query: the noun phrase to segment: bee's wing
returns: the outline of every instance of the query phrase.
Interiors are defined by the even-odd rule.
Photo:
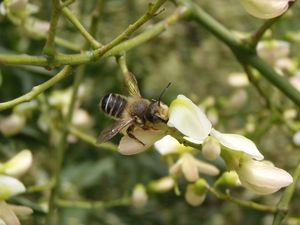
[[[133,118],[129,118],[125,119],[121,119],[117,121],[113,124],[112,125],[105,128],[100,134],[97,139],[97,142],[95,143],[99,144],[103,143],[109,140],[115,136],[117,134],[124,128],[129,125],[133,123],[135,119]]]
[[[137,81],[134,74],[130,72],[127,72],[125,78],[125,86],[127,90],[129,95],[132,96],[141,97],[140,91],[139,90]]]

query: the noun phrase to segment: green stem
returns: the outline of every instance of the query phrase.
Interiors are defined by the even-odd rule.
[[[298,162],[298,165],[295,170],[293,176],[293,182],[290,186],[285,189],[284,193],[277,206],[277,210],[274,216],[273,223],[273,225],[280,225],[283,220],[285,217],[288,211],[289,205],[297,186],[297,184],[300,178],[300,162]]]
[[[100,57],[103,55],[115,46],[119,44],[130,37],[130,35],[134,32],[149,20],[156,15],[157,10],[168,0],[158,0],[154,3],[150,3],[148,9],[145,14],[140,17],[137,21],[130,25],[118,36],[108,44],[99,49],[95,51],[95,55],[98,57]]]
[[[93,37],[83,26],[80,22],[74,15],[67,7],[64,7],[62,10],[62,11],[64,15],[77,29],[91,46],[93,49],[97,49],[97,48],[101,47],[101,44],[95,39]]]
[[[50,59],[44,56],[17,55],[0,54],[0,64],[9,65],[31,65],[49,67],[49,68],[64,65],[75,65],[87,63],[92,62],[100,58],[95,56],[97,50],[93,51],[87,51],[83,53],[77,54],[58,54]],[[172,25],[189,14],[189,10],[184,7],[182,7],[177,10],[169,17],[163,21],[156,24],[137,36],[127,41],[122,42],[121,44],[117,45],[103,55],[103,57],[115,56],[136,47],[157,36],[161,33],[167,29]]]
[[[118,55],[131,49],[136,47],[153,38],[157,36],[161,33],[166,30],[171,26],[183,18],[187,16],[190,12],[186,7],[179,7],[174,13],[164,20],[152,26],[148,29],[142,33],[127,41],[125,41],[118,45],[113,48],[109,51],[104,54],[103,57],[108,57]],[[0,56],[0,62],[1,60],[1,54]]]
[[[197,5],[189,0],[177,0],[178,3],[187,7],[191,10],[191,19],[193,19],[212,33],[219,39],[225,43],[233,52],[238,59],[241,63],[249,64],[259,71],[260,73],[283,93],[299,107],[300,105],[300,92],[295,89],[287,80],[287,79],[279,75],[275,70],[259,57],[256,54],[253,50],[243,43],[238,39],[231,34],[233,33],[228,30],[220,23],[213,18],[203,10]]]
[[[83,209],[108,208],[119,206],[127,206],[131,204],[131,199],[129,198],[124,198],[120,199],[114,200],[108,202],[98,201],[78,201],[61,199],[57,199],[56,202],[57,205],[64,208],[79,208]]]
[[[36,39],[46,39],[47,37],[47,33],[42,32],[36,29],[30,24],[24,26],[24,33],[31,38]],[[78,45],[71,42],[60,37],[56,36],[54,40],[55,44],[56,44],[65,48],[69,49],[73,51],[79,52],[80,50],[79,46]]]
[[[46,224],[49,225],[53,224],[54,219],[56,210],[55,200],[59,192],[61,181],[61,170],[64,159],[65,152],[67,148],[67,143],[68,127],[71,123],[72,122],[73,114],[75,108],[75,104],[77,97],[78,90],[81,83],[82,78],[84,75],[84,66],[80,66],[82,67],[79,67],[75,76],[75,78],[73,86],[73,90],[69,107],[68,108],[68,112],[66,117],[64,121],[64,126],[62,127],[62,131],[59,143],[57,147],[56,156],[56,161],[54,177],[54,186],[51,192],[50,198],[49,201],[49,212],[46,219]]]
[[[11,108],[21,103],[30,101],[32,100],[40,94],[60,81],[68,76],[72,73],[72,67],[70,66],[66,66],[66,67],[53,77],[44,83],[37,86],[33,87],[31,91],[25,94],[24,95],[10,101],[0,103],[0,111],[10,108]]]
[[[266,21],[258,28],[258,30],[253,33],[250,38],[249,42],[250,48],[255,49],[258,43],[261,39],[267,30],[276,22],[277,22],[280,17],[275,17],[277,18],[273,18]]]
[[[53,57],[55,54],[55,40],[56,30],[60,15],[60,1],[58,0],[52,0],[52,13],[51,17],[50,26],[46,43],[43,49],[43,53],[49,55],[47,56]]]
[[[260,96],[261,96],[264,101],[265,106],[271,110],[272,109],[272,105],[269,99],[269,98],[264,92],[258,82],[255,78],[250,67],[248,65],[242,64],[244,70],[247,76],[250,83],[252,83],[255,88]]]
[[[247,208],[251,208],[259,211],[268,212],[272,213],[276,211],[276,207],[265,205],[257,203],[250,201],[243,200],[232,197],[229,193],[225,194],[213,188],[209,187],[208,190],[218,198],[224,200],[233,202],[239,205]]]

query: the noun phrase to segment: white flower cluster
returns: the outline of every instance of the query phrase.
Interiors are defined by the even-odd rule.
[[[203,144],[203,156],[209,160],[215,160],[220,154],[221,150],[220,145],[223,145],[221,156],[225,162],[228,169],[235,172],[237,180],[233,182],[242,185],[246,188],[258,194],[264,195],[273,193],[293,182],[291,175],[286,171],[276,167],[271,162],[263,161],[264,157],[253,142],[249,139],[241,135],[227,133],[223,133],[213,128],[211,123],[203,111],[189,99],[183,95],[179,95],[176,99],[172,101],[169,110],[168,130],[176,129],[188,143],[199,144]],[[139,128],[134,131],[134,135],[146,145],[144,145],[127,136],[122,137],[119,147],[119,152],[126,155],[135,154],[143,151],[151,146],[155,142],[154,147],[163,155],[179,153],[180,157],[174,164],[170,166],[170,175],[175,177],[182,173],[188,182],[194,183],[189,185],[186,192],[186,199],[192,206],[197,204],[189,201],[194,198],[189,197],[198,195],[197,202],[202,203],[206,192],[206,183],[200,182],[201,180],[199,173],[212,176],[219,175],[219,170],[213,165],[197,159],[192,153],[193,148],[179,143],[176,139],[169,135],[165,135],[169,132],[165,130],[144,130]]]

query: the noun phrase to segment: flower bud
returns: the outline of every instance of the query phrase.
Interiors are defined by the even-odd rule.
[[[5,118],[0,121],[0,130],[3,134],[5,136],[11,136],[16,134],[20,132],[20,130],[24,127],[26,120],[22,115],[16,114],[11,114],[11,115]]]
[[[167,192],[173,188],[175,184],[174,179],[171,177],[164,177],[160,179],[152,182],[150,183],[149,187],[151,191],[161,193]]]
[[[206,192],[200,193],[197,190],[196,186],[193,184],[191,184],[187,186],[187,189],[185,193],[185,199],[189,205],[190,204],[192,206],[197,206],[201,205],[204,201],[206,197]]]
[[[247,76],[243,73],[232,73],[228,78],[228,83],[233,87],[244,87],[249,85],[249,81]]]
[[[299,131],[295,133],[293,137],[293,141],[295,145],[300,146],[300,131]]]
[[[282,169],[276,167],[269,162],[263,161],[258,161],[250,159],[241,163],[241,167],[236,171],[238,175],[242,185],[248,189],[258,194],[264,195],[271,194],[286,186],[290,185],[293,181],[293,179],[289,173]]]
[[[79,108],[75,109],[72,121],[73,125],[80,128],[85,129],[83,128],[88,128],[92,126],[92,119],[90,115],[89,115],[87,111]]]
[[[290,53],[290,43],[285,41],[279,40],[273,40],[271,41],[260,41],[258,44],[257,49],[258,55],[269,63],[275,67],[278,61],[278,60],[283,59],[288,57]]]
[[[214,160],[219,156],[221,151],[221,147],[219,143],[216,139],[212,137],[208,137],[205,141],[202,148],[202,154],[205,159],[210,160]]]
[[[172,166],[169,171],[171,175],[178,175],[182,173],[187,181],[192,182],[194,182],[199,179],[199,173],[201,173],[206,174],[211,176],[215,176],[219,174],[219,170],[215,166],[205,162],[199,160],[195,158],[192,154],[188,153],[184,153],[177,162],[173,165]]]
[[[263,19],[269,19],[280,16],[281,15],[287,10],[289,6],[289,2],[295,0],[241,0],[241,3],[247,12],[253,16]]]
[[[241,185],[239,178],[236,172],[237,171],[226,171],[228,172],[224,172],[220,178],[216,181],[216,186],[222,186],[235,187]]]
[[[28,150],[23,150],[7,162],[1,165],[0,168],[0,172],[2,172],[8,175],[14,176],[17,177],[23,174],[28,170],[31,165],[32,161],[32,155],[30,151]]]
[[[16,195],[20,193],[25,192],[25,186],[18,180],[12,177],[7,176],[3,175],[0,175],[0,201],[3,200],[7,199],[14,195]]]
[[[137,184],[134,188],[132,195],[132,200],[133,206],[134,206],[138,208],[145,206],[148,201],[148,196],[145,189],[144,185],[140,184]]]

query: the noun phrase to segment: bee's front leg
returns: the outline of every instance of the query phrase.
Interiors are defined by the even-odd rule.
[[[131,138],[135,140],[145,146],[145,144],[136,137],[134,136],[133,131],[135,126],[133,125],[132,125],[128,127],[126,131],[127,135]]]

